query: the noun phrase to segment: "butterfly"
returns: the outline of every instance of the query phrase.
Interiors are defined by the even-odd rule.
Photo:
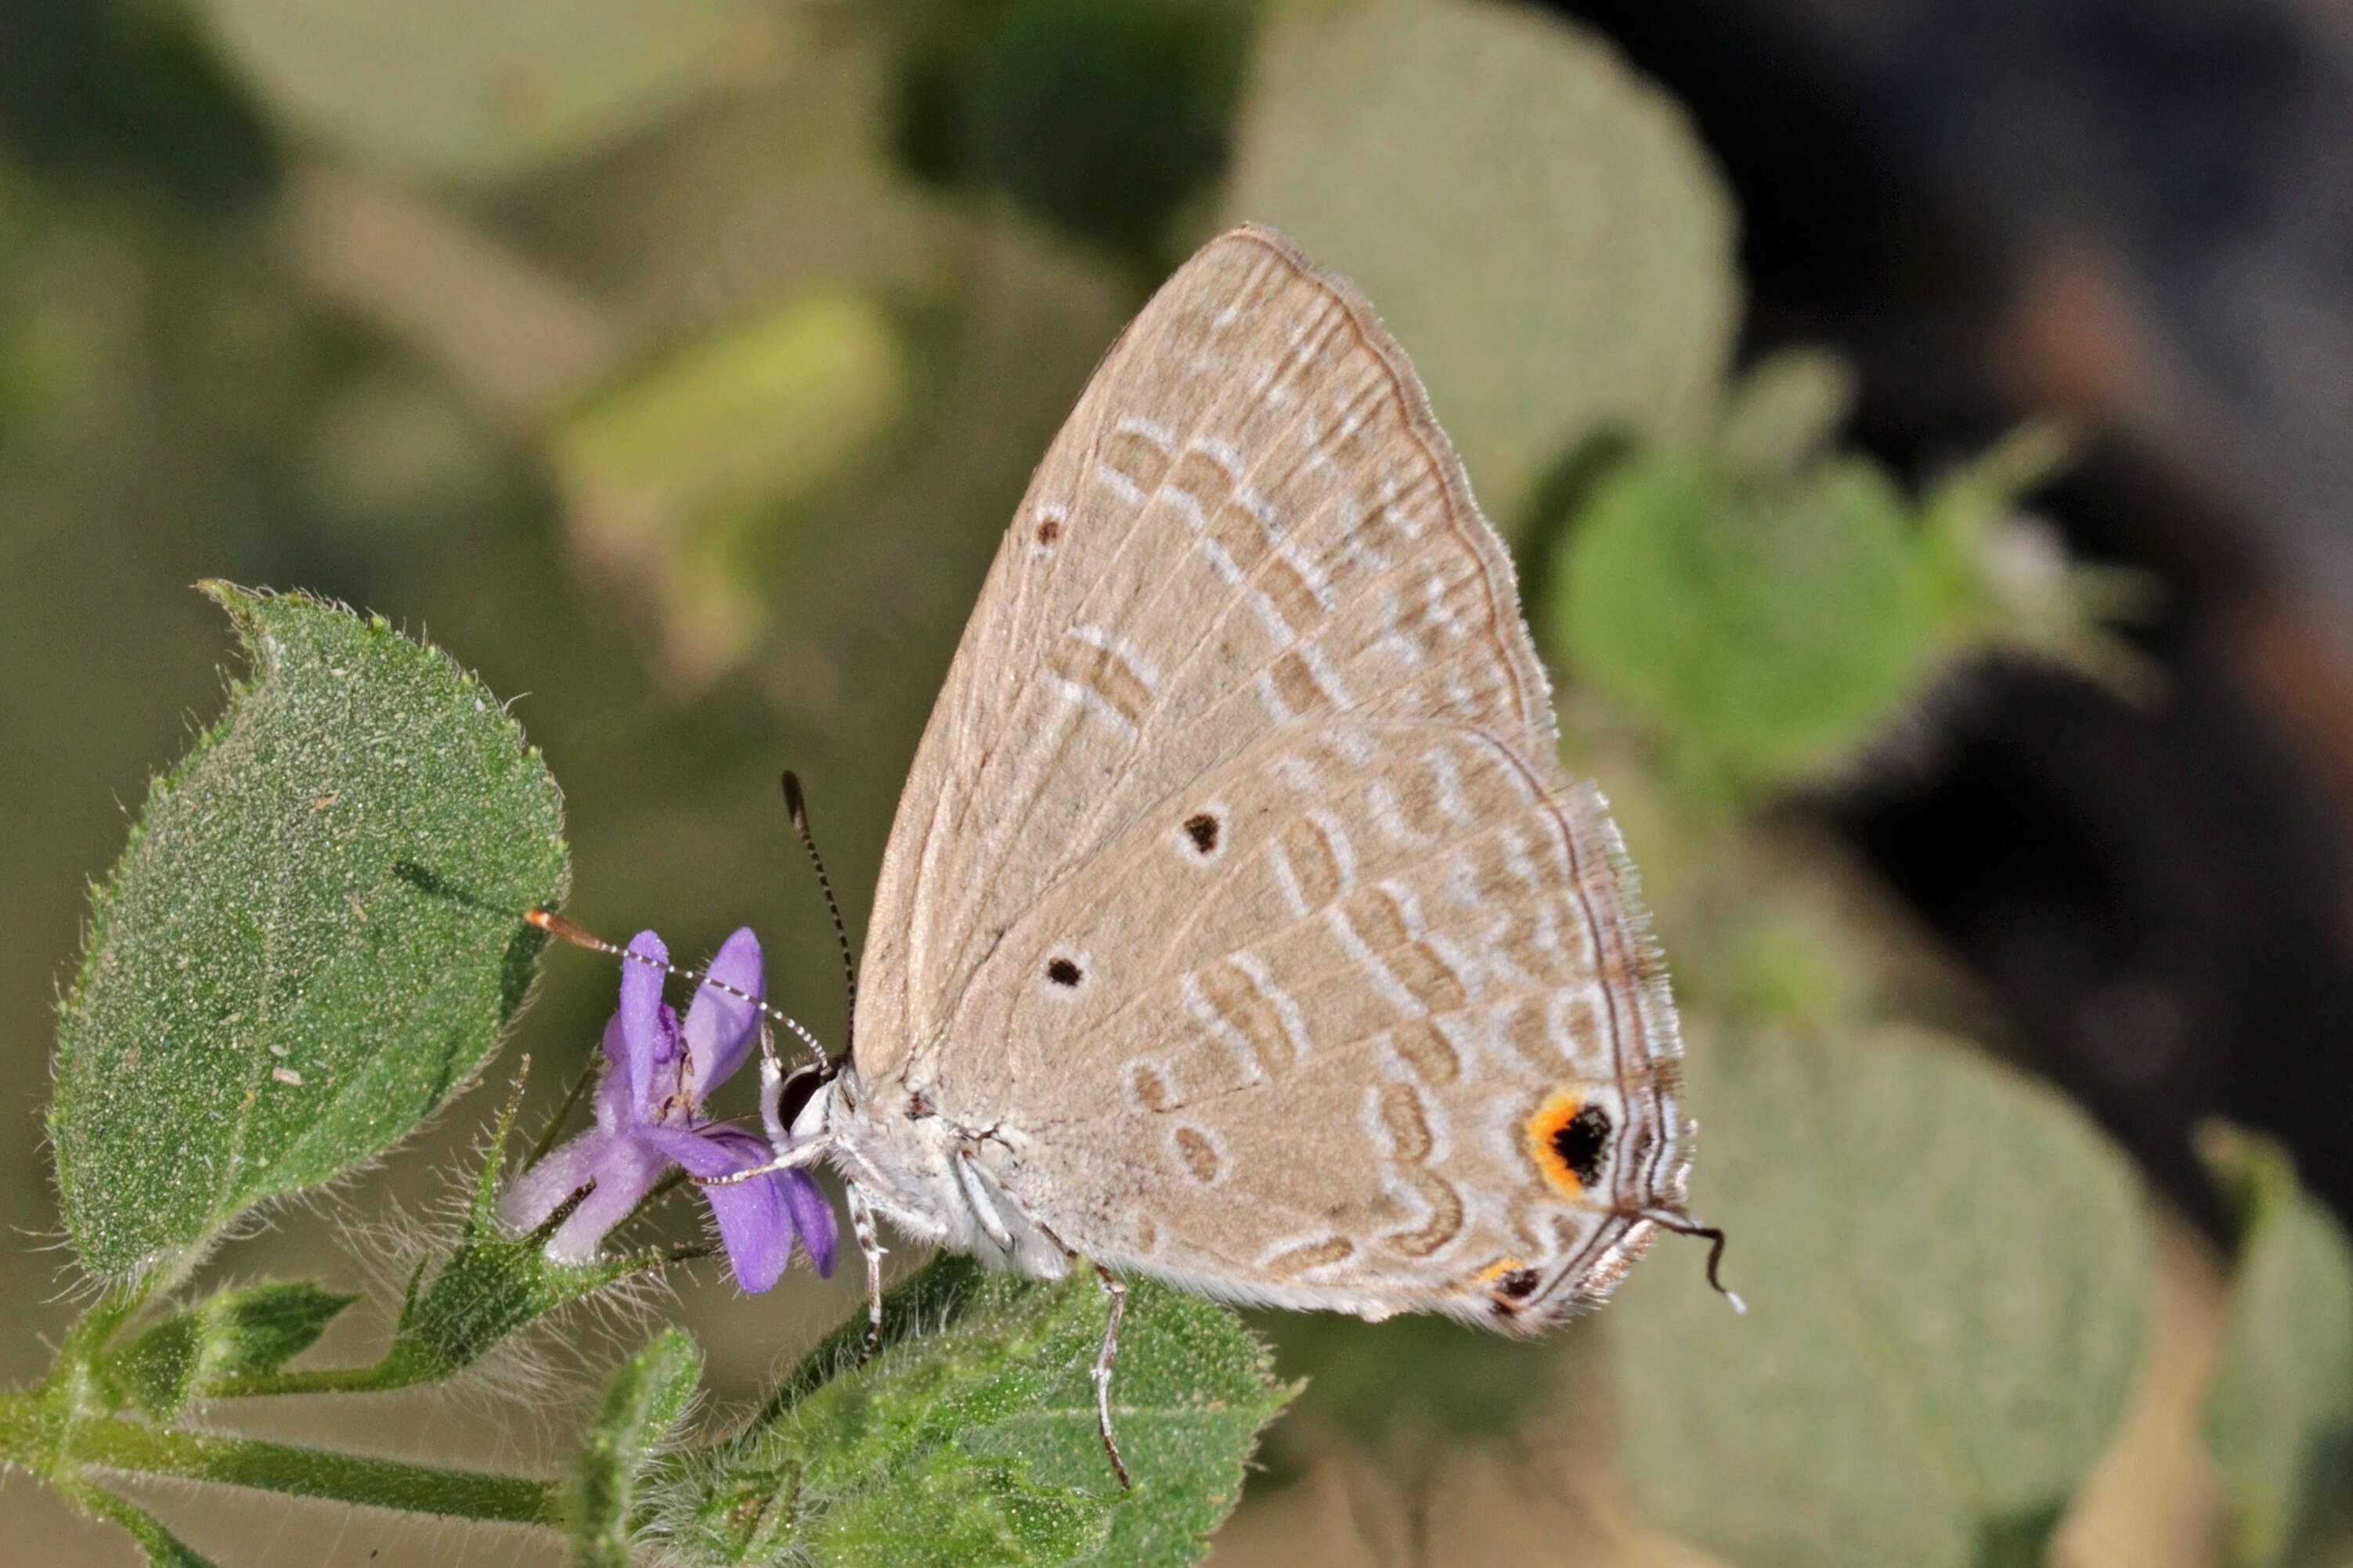
[[[847,1049],[787,1079],[768,1052],[763,1105],[780,1168],[828,1160],[844,1179],[879,1325],[878,1212],[906,1234],[1039,1278],[1089,1262],[1112,1298],[1094,1379],[1103,1446],[1124,1483],[1108,1398],[1126,1274],[1149,1275],[1223,1300],[1361,1315],[1434,1311],[1533,1335],[1606,1297],[1661,1226],[1712,1238],[1684,1208],[1692,1129],[1679,1108],[1677,1014],[1620,837],[1598,793],[1562,772],[1547,680],[1520,612],[1511,565],[1402,351],[1356,291],[1269,228],[1244,225],[1208,242],[1167,280],[1108,353],[1039,466],[999,548],[918,749],[884,855]]]

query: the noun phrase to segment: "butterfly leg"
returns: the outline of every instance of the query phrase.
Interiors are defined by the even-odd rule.
[[[1113,1433],[1109,1393],[1127,1293],[1127,1285],[1099,1262],[1092,1265],[1107,1304],[1105,1327],[1092,1376],[1096,1394],[1099,1433],[1107,1455],[1123,1489],[1133,1489],[1133,1483]]]
[[[782,1124],[779,1110],[785,1078],[776,1048],[773,1029],[765,1016],[760,1020],[759,1038],[761,1053],[758,1106],[764,1131],[773,1151],[781,1153],[790,1145],[787,1131]]]
[[[844,1184],[854,1237],[863,1258],[866,1272],[868,1301],[868,1328],[860,1359],[861,1365],[881,1349],[882,1322],[881,1263],[886,1249],[880,1243],[872,1212],[860,1185],[853,1180]]]
[[[1015,1238],[989,1194],[987,1185],[968,1154],[959,1152],[954,1156],[955,1169],[965,1197],[983,1233],[997,1246],[1009,1255],[1017,1249]]]
[[[689,1178],[698,1186],[721,1186],[731,1185],[775,1173],[801,1169],[818,1163],[831,1148],[830,1138],[818,1137],[781,1152],[758,1165],[719,1175],[710,1176],[693,1175]]]

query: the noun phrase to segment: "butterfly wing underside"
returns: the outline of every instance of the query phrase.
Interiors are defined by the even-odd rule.
[[[856,1067],[881,1103],[910,1086],[959,1126],[991,1130],[978,1153],[1007,1195],[1078,1250],[1239,1298],[1377,1313],[1430,1307],[1533,1326],[1608,1289],[1647,1233],[1643,1213],[1679,1213],[1689,1140],[1674,1101],[1675,1019],[1614,835],[1597,796],[1560,774],[1547,686],[1521,617],[1508,563],[1402,353],[1358,296],[1268,231],[1245,226],[1211,242],[1166,283],[1105,359],[1040,467],[999,551],[918,752],[884,859],[857,1029]]]

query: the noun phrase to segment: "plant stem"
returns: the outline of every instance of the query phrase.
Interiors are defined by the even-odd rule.
[[[93,1467],[129,1475],[170,1477],[448,1518],[545,1526],[561,1523],[562,1487],[533,1479],[441,1468],[231,1436],[157,1428],[121,1416],[84,1415],[61,1435],[56,1408],[34,1394],[0,1393],[0,1461],[55,1476]]]
[[[365,1366],[269,1372],[220,1379],[205,1392],[210,1398],[236,1398],[337,1393],[383,1393],[409,1387],[447,1373],[416,1373],[385,1361]]]

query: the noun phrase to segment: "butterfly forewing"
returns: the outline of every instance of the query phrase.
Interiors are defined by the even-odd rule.
[[[1398,349],[1356,295],[1264,230],[1240,229],[1208,246],[1162,289],[1106,359],[1040,468],[999,552],[910,776],[879,889],[856,1065],[877,1089],[920,1077],[927,1098],[959,1125],[1000,1130],[987,1155],[1007,1193],[1074,1247],[1270,1299],[1370,1310],[1484,1302],[1501,1279],[1511,1304],[1557,1304],[1613,1279],[1639,1211],[1679,1205],[1683,1141],[1672,1098],[1672,1012],[1646,953],[1607,818],[1558,774],[1546,687],[1520,617],[1507,563]]]

